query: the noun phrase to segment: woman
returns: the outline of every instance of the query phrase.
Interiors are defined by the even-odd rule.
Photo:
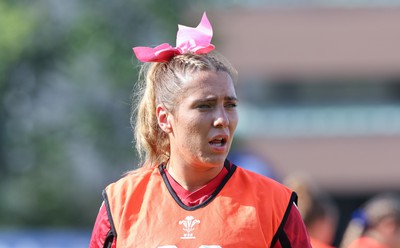
[[[354,217],[350,222],[345,232],[341,247],[346,248],[400,248],[400,195],[393,193],[381,193],[366,202],[363,207],[355,212]]]
[[[312,181],[311,178],[306,175],[296,174],[292,174],[283,179],[283,184],[294,190],[299,195],[299,209],[306,227],[309,234],[311,243],[313,248],[334,248],[333,243],[336,232],[338,217],[338,210],[336,205],[327,193],[320,189],[319,185]]]
[[[238,121],[236,106],[238,102],[234,85],[236,78],[236,71],[222,56],[212,51],[215,47],[210,43],[212,36],[211,26],[205,14],[197,28],[179,26],[177,37],[177,48],[164,43],[156,48],[138,47],[133,49],[139,61],[146,62],[141,72],[145,79],[141,81],[134,125],[137,149],[143,156],[143,166],[107,187],[103,193],[104,202],[97,217],[92,236],[90,247],[237,247],[310,247],[308,234],[295,204],[297,197],[295,193],[275,181],[236,166],[226,159]]]

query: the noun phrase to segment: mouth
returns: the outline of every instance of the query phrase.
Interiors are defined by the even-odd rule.
[[[208,143],[211,145],[217,147],[223,147],[225,146],[227,142],[227,138],[220,137],[218,138],[213,139]]]

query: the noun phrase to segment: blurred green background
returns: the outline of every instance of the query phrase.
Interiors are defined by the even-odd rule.
[[[101,190],[108,183],[121,176],[123,172],[134,168],[135,158],[129,121],[130,107],[130,95],[137,76],[137,63],[130,48],[139,44],[147,44],[164,39],[173,41],[181,11],[186,5],[177,1],[58,1],[51,0],[27,1],[2,1],[0,3],[0,195],[0,226],[4,227],[88,227],[92,225],[101,201]]]

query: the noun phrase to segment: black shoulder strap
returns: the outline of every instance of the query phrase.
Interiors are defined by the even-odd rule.
[[[104,189],[102,193],[104,200],[104,202],[106,209],[110,225],[110,230],[107,235],[104,243],[103,248],[111,248],[111,246],[115,238],[116,240],[117,236],[117,233],[114,224],[108,199],[107,194],[105,190]]]
[[[289,216],[289,215],[294,202],[295,203],[297,204],[298,197],[296,193],[294,192],[293,191],[291,196],[287,207],[283,218],[279,227],[272,240],[271,245],[270,247],[274,247],[274,246],[278,240],[279,239],[281,239],[281,243],[287,243],[288,240],[286,234],[284,235],[283,236],[284,232],[283,230],[286,222]],[[283,246],[286,247],[290,247],[288,246]]]

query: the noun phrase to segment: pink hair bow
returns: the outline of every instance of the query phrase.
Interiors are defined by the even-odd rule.
[[[178,29],[176,41],[176,47],[173,47],[167,43],[164,43],[158,46],[153,48],[149,47],[134,47],[133,50],[138,60],[142,62],[166,62],[170,60],[173,56],[190,52],[197,54],[202,54],[207,53],[213,50],[216,47],[210,43],[212,38],[213,32],[212,27],[205,12],[202,17],[201,21],[197,27],[193,28],[181,25],[178,25]]]

